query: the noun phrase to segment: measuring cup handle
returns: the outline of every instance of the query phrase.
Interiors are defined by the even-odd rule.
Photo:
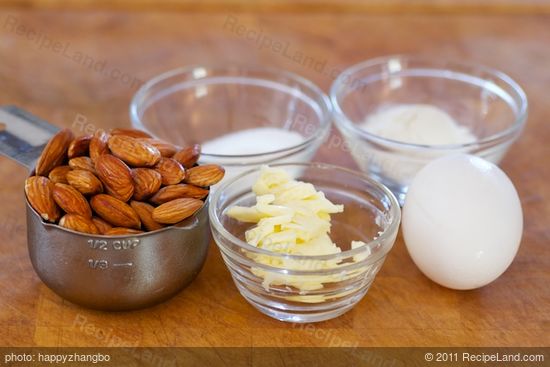
[[[0,109],[0,154],[8,157],[25,166],[31,171],[34,167],[35,163],[49,139],[59,130],[59,128],[43,120],[16,106],[2,106]]]

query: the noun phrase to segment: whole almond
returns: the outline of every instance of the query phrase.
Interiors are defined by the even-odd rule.
[[[89,145],[89,154],[90,158],[94,161],[100,156],[104,154],[108,154],[109,150],[108,146],[109,134],[102,129],[98,129],[94,134],[91,139]]]
[[[146,168],[136,168],[132,170],[132,175],[134,182],[134,191],[133,198],[136,200],[144,200],[150,197],[156,193],[160,188],[162,184],[162,177],[160,173],[152,169]]]
[[[148,167],[153,166],[160,160],[161,156],[160,152],[157,148],[142,140],[123,135],[116,135],[109,138],[108,145],[112,154],[131,166],[136,167]]]
[[[100,234],[106,234],[109,230],[113,228],[109,223],[98,217],[93,216],[92,219],[93,222],[99,231]]]
[[[66,177],[67,173],[71,171],[72,169],[71,167],[67,165],[62,165],[64,166],[58,166],[51,170],[48,176],[51,182],[56,183],[67,183],[67,179]]]
[[[158,205],[180,198],[186,198],[203,199],[209,194],[209,190],[203,188],[188,184],[179,184],[177,185],[172,185],[161,188],[150,200],[154,204]]]
[[[201,153],[201,149],[200,145],[196,144],[195,145],[185,148],[175,153],[172,157],[174,159],[184,166],[184,168],[188,169],[194,166],[197,162],[199,158]]]
[[[133,196],[134,190],[134,183],[130,169],[123,161],[112,155],[108,154],[105,154],[100,156],[96,159],[95,166],[99,179],[102,181],[105,189],[109,194],[125,202],[129,200]]]
[[[91,209],[85,197],[77,190],[73,187],[66,184],[58,183],[54,185],[53,191],[53,195],[54,199],[58,206],[62,209],[68,214],[77,214],[86,218],[90,218],[91,220],[92,214]]]
[[[221,166],[213,164],[204,165],[198,166],[188,169],[186,175],[185,182],[196,186],[207,187],[213,185],[217,183],[224,177],[225,171]]]
[[[59,218],[61,214],[60,210],[53,197],[53,183],[48,178],[40,176],[34,176],[26,179],[25,184],[25,190],[26,196],[30,204],[39,215],[45,220],[51,222],[56,222]]]
[[[69,146],[67,154],[69,159],[77,157],[82,156],[88,155],[89,151],[89,147],[92,136],[90,135],[84,135],[74,139]]]
[[[124,202],[112,196],[104,194],[99,194],[92,197],[90,203],[94,211],[104,220],[116,227],[126,227],[136,229],[140,229],[141,223],[139,217],[132,207]]]
[[[142,224],[148,231],[152,231],[164,228],[164,225],[160,224],[153,220],[152,215],[154,208],[153,206],[147,203],[136,201],[131,201],[130,205],[136,212],[140,218]]]
[[[121,227],[114,227],[106,232],[105,235],[112,236],[120,236],[127,235],[140,234],[144,232],[142,231],[129,228]]]
[[[59,224],[62,227],[73,230],[78,232],[92,234],[100,234],[98,229],[95,225],[93,221],[89,218],[84,217],[77,214],[66,214],[60,219]]]
[[[175,224],[191,216],[199,210],[204,204],[204,202],[200,200],[191,198],[183,198],[170,201],[159,206],[154,209],[152,215],[154,221],[164,224]]]
[[[77,169],[86,170],[91,172],[95,174],[96,172],[94,163],[90,157],[80,156],[82,157],[77,157],[70,159],[68,163],[71,168],[73,169]]]
[[[186,177],[186,172],[183,166],[177,161],[171,158],[163,157],[153,168],[162,175],[162,185],[174,185],[179,183]]]
[[[166,142],[162,140],[151,138],[144,138],[139,140],[144,141],[158,149],[163,157],[172,157],[178,150],[178,148],[174,145],[170,143]]]
[[[76,189],[81,193],[85,195],[94,195],[103,192],[103,186],[101,182],[92,172],[85,170],[76,169],[68,172],[66,176],[68,183]]]
[[[62,164],[66,157],[69,146],[74,138],[73,133],[68,129],[63,129],[52,137],[45,147],[36,163],[36,175],[43,176],[47,176],[52,169]]]
[[[153,137],[149,134],[141,130],[128,128],[115,128],[110,131],[111,136],[118,135],[122,135],[131,137],[136,138],[151,138]]]

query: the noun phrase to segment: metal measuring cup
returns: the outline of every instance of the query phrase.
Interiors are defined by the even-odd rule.
[[[204,263],[209,245],[208,202],[192,217],[176,226],[167,227],[157,231],[128,236],[110,236],[83,234],[44,221],[26,200],[28,250],[33,267],[42,281],[57,294],[74,303],[99,310],[128,310],[141,308],[161,302],[173,296],[191,282],[200,271]],[[48,140],[57,132],[58,128],[14,106],[0,107],[0,122],[3,128],[0,132],[0,152],[32,170],[36,161]]]

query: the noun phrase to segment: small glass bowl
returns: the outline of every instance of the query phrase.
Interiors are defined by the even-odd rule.
[[[329,132],[331,124],[331,107],[329,99],[316,85],[301,77],[288,72],[264,68],[242,67],[226,67],[214,68],[199,66],[193,66],[172,70],[153,78],[142,86],[133,98],[130,108],[130,115],[133,126],[149,132],[155,136],[180,146],[204,143],[228,134],[255,128],[280,128],[300,134],[301,141],[291,142],[281,139],[274,141],[270,137],[263,151],[254,150],[251,154],[243,144],[235,143],[230,153],[209,152],[204,146],[200,162],[221,164],[226,170],[226,179],[260,165],[276,162],[292,161],[309,162]],[[271,143],[275,142],[288,145],[278,150]]]
[[[335,123],[344,137],[348,148],[361,170],[388,186],[403,204],[409,184],[417,172],[430,161],[446,154],[461,153],[473,154],[498,164],[510,146],[520,136],[527,117],[527,98],[521,87],[505,74],[487,67],[409,56],[390,56],[370,60],[351,67],[343,72],[333,83],[330,93]],[[447,112],[459,125],[467,127],[477,138],[476,142],[454,145],[427,145],[413,144],[384,138],[368,132],[360,127],[369,115],[398,104],[431,104]]]
[[[276,253],[249,245],[244,241],[245,231],[252,225],[229,218],[225,210],[235,205],[252,206],[255,202],[255,196],[250,187],[260,175],[260,169],[254,169],[223,183],[213,194],[209,211],[212,233],[236,285],[243,297],[261,312],[276,319],[291,322],[317,322],[337,317],[350,309],[360,301],[367,292],[395,241],[400,221],[400,207],[394,195],[385,187],[361,173],[344,168],[320,163],[301,163],[297,164],[276,164],[271,166],[282,168],[299,180],[312,183],[319,190],[325,193],[327,198],[337,204],[344,204],[344,213],[332,214],[331,240],[341,248],[342,253],[320,256],[307,256]],[[352,249],[351,241],[364,241],[366,245]]]

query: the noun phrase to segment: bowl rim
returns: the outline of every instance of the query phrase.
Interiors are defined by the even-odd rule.
[[[318,162],[298,162],[294,163],[275,163],[268,166],[274,168],[294,167],[299,166],[299,167],[330,170],[335,170],[356,176],[381,191],[390,202],[389,209],[389,213],[392,220],[384,231],[375,238],[367,242],[363,246],[333,254],[323,255],[297,255],[282,253],[278,253],[256,247],[251,245],[235,236],[225,228],[216,212],[217,203],[224,193],[225,189],[244,177],[259,172],[262,167],[256,167],[231,178],[216,188],[210,198],[212,202],[209,207],[209,215],[211,228],[219,233],[224,238],[235,244],[241,248],[254,253],[267,255],[278,258],[282,258],[292,260],[330,260],[335,258],[355,256],[361,254],[372,247],[372,245],[389,241],[392,237],[397,235],[401,219],[401,208],[395,196],[386,186],[370,177],[365,173],[357,171],[344,167],[326,163]],[[375,261],[384,256],[390,251],[393,246],[393,242],[385,248],[378,256],[372,258],[369,256],[364,260]],[[251,191],[250,187],[247,192]]]
[[[139,106],[147,100],[146,96],[149,91],[159,84],[173,78],[184,75],[192,75],[195,70],[202,69],[208,73],[191,79],[182,83],[197,82],[202,80],[206,81],[214,77],[209,73],[219,73],[228,75],[216,75],[215,78],[226,77],[237,77],[241,79],[258,80],[267,80],[296,89],[296,87],[276,80],[276,78],[284,77],[311,91],[316,96],[315,101],[320,108],[321,114],[318,127],[313,134],[296,145],[263,153],[245,154],[238,155],[201,153],[201,156],[213,159],[259,158],[274,155],[287,155],[306,148],[318,140],[324,139],[332,126],[332,105],[327,94],[313,82],[295,73],[282,69],[255,65],[239,64],[224,65],[218,64],[193,64],[172,69],[157,75],[146,81],[137,91],[132,98],[129,109],[131,123],[137,128],[152,133],[144,124],[139,115]],[[267,74],[263,77],[255,77],[247,74],[260,73]],[[243,75],[231,75],[237,72],[246,73]],[[274,79],[269,79],[268,76]]]
[[[394,54],[366,60],[348,67],[339,74],[330,87],[329,94],[335,123],[338,128],[349,130],[365,139],[402,148],[412,148],[424,150],[458,150],[466,148],[485,146],[507,138],[513,138],[525,125],[528,113],[528,99],[522,87],[505,73],[493,68],[473,62],[459,62],[449,59],[435,59],[425,55],[403,54]],[[360,128],[350,120],[339,104],[338,93],[342,86],[346,84],[345,78],[365,69],[373,68],[387,63],[391,60],[398,60],[423,63],[426,69],[437,71],[457,72],[490,82],[486,77],[482,78],[476,75],[468,73],[474,71],[487,74],[507,85],[516,95],[509,94],[516,103],[517,109],[514,122],[505,129],[481,139],[462,144],[425,144],[409,143],[379,136]],[[364,88],[368,83],[363,85]]]

